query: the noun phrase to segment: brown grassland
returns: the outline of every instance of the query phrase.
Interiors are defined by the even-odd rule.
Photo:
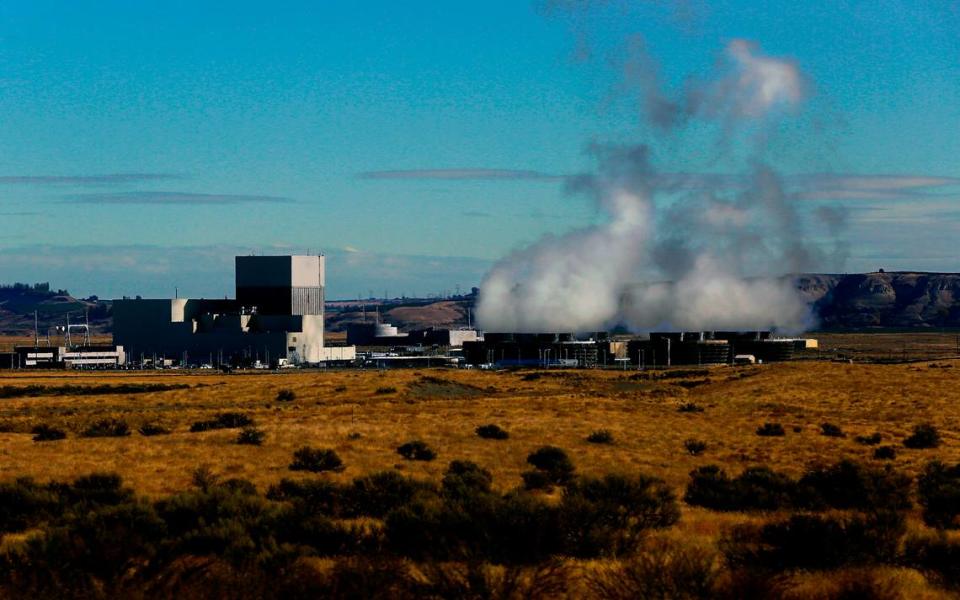
[[[147,383],[188,384],[191,388],[144,394],[19,397],[0,400],[0,477],[33,476],[40,479],[61,479],[96,470],[116,471],[138,491],[155,497],[187,487],[191,470],[204,463],[223,475],[242,477],[264,487],[285,475],[292,451],[304,445],[335,448],[347,467],[334,477],[348,479],[370,471],[397,468],[414,477],[438,478],[449,459],[468,458],[491,470],[499,487],[518,486],[528,452],[547,443],[567,449],[580,471],[589,474],[637,470],[656,474],[681,489],[691,468],[710,462],[734,471],[759,462],[795,475],[811,464],[848,458],[870,460],[871,448],[853,443],[852,436],[880,432],[886,442],[900,442],[916,423],[929,422],[939,427],[945,443],[932,454],[947,461],[960,461],[960,385],[960,368],[937,368],[926,364],[888,365],[800,362],[741,368],[691,369],[684,378],[638,379],[635,371],[549,371],[530,381],[528,371],[498,373],[460,370],[328,371],[228,374],[203,374],[173,371],[112,373],[22,372],[0,374],[0,386],[42,386]],[[236,430],[189,433],[190,424],[224,411],[244,412],[268,433],[261,448],[234,445]],[[145,423],[157,422],[174,431],[168,436],[116,438],[77,438],[90,423],[105,417],[125,418],[133,430]],[[413,438],[422,439],[439,452],[437,462],[407,463],[395,453],[396,446]],[[32,443],[29,431],[39,423],[63,427],[71,436],[54,444]],[[500,443],[483,442],[474,433],[475,427],[494,422],[510,432],[510,438]],[[903,450],[897,466],[914,475],[932,452]],[[784,438],[759,437],[754,430],[765,421],[780,421],[788,430]],[[589,444],[584,437],[598,429],[610,429],[616,442],[610,445]],[[687,438],[703,439],[709,447],[702,456],[688,456],[682,445]],[[825,420],[840,426],[849,436],[841,439],[821,436],[819,426]],[[701,413],[678,413],[678,406],[691,401],[706,409]],[[277,391],[293,390],[295,402],[276,402]]]
[[[882,365],[811,361],[758,366],[679,370],[664,378],[661,373],[626,371],[520,371],[499,373],[463,370],[348,370],[233,373],[167,372],[7,372],[0,374],[0,386],[45,386],[143,383],[188,384],[190,388],[151,393],[0,398],[0,480],[30,476],[42,481],[65,480],[96,471],[116,472],[139,493],[156,499],[191,487],[191,473],[203,464],[222,476],[248,479],[263,491],[283,478],[328,478],[343,482],[374,471],[394,469],[413,477],[438,481],[450,460],[469,459],[491,471],[497,490],[519,487],[529,452],[547,443],[565,449],[581,474],[645,473],[665,479],[681,499],[691,469],[713,463],[736,475],[747,466],[764,465],[797,477],[808,467],[848,458],[877,465],[872,447],[856,444],[852,437],[880,432],[884,444],[897,445],[895,468],[914,477],[933,457],[954,465],[960,460],[960,361]],[[663,535],[704,543],[714,543],[729,526],[759,518],[747,513],[720,513],[681,504],[680,522]],[[267,435],[262,447],[236,444],[237,429],[190,433],[190,424],[225,411],[247,413]],[[293,452],[304,445],[335,449],[347,467],[341,473],[313,475],[288,470]],[[877,571],[910,597],[948,597],[916,571],[883,567]],[[906,450],[901,442],[919,422],[935,424],[943,439],[938,449]],[[86,438],[78,436],[90,423],[106,417],[124,418],[134,433],[117,438]],[[404,461],[395,447],[412,439],[424,439],[438,454],[433,462]],[[69,433],[66,440],[46,443],[32,442],[30,431],[38,423],[61,427]],[[797,574],[791,587],[813,597],[828,583],[819,576]],[[474,428],[493,422],[510,432],[509,440],[480,440]],[[758,437],[756,427],[768,421],[780,422],[787,431],[784,437]],[[135,431],[144,423],[160,423],[173,433],[146,438]],[[612,431],[614,444],[590,444],[584,438],[600,428]],[[683,448],[687,438],[705,441],[705,453],[694,457]],[[840,426],[845,438],[826,437],[819,430],[824,421]],[[279,390],[293,390],[296,399],[288,403],[275,400]],[[695,402],[704,412],[678,412],[678,406]],[[911,529],[923,529],[915,508],[910,518]]]

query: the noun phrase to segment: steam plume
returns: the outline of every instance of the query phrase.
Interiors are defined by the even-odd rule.
[[[596,172],[572,179],[570,192],[590,194],[607,217],[606,223],[546,238],[499,261],[482,282],[477,314],[479,325],[490,331],[592,331],[623,323],[636,331],[665,327],[688,329],[728,329],[769,328],[797,331],[809,324],[809,311],[786,274],[811,269],[836,255],[807,242],[803,221],[777,174],[760,162],[752,166],[748,185],[738,190],[655,176],[646,146],[593,145],[588,149],[597,162]],[[666,128],[680,110],[685,118],[715,119],[723,123],[726,134],[741,124],[754,124],[780,112],[796,108],[805,96],[804,79],[794,62],[763,55],[753,43],[737,39],[726,46],[726,59],[717,77],[693,87],[686,102],[675,102],[658,92],[647,93],[644,105],[661,127]],[[824,213],[817,216],[835,228],[842,223],[841,215]],[[648,85],[656,78],[637,76]]]

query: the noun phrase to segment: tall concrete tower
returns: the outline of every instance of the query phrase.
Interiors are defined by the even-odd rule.
[[[325,265],[323,256],[237,256],[235,260],[236,276],[236,298],[240,305],[247,308],[256,307],[257,313],[268,315],[308,315],[323,316],[324,308]]]

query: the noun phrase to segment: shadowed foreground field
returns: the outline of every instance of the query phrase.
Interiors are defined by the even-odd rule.
[[[707,548],[712,579],[725,581],[727,595],[743,595],[746,584],[734,576],[735,553],[717,551],[731,546],[730,531],[813,510],[795,499],[759,509],[739,510],[683,501],[693,469],[715,464],[733,478],[749,467],[764,466],[789,480],[798,480],[811,469],[848,460],[881,474],[887,468],[910,478],[910,508],[898,506],[907,536],[938,536],[925,525],[913,482],[934,458],[950,465],[959,463],[960,363],[944,362],[902,365],[871,365],[813,362],[734,368],[687,369],[662,372],[610,371],[489,372],[442,370],[301,372],[241,374],[151,373],[17,373],[0,375],[0,481],[32,476],[39,484],[70,481],[93,472],[115,473],[146,503],[197,490],[198,482],[242,479],[253,483],[261,494],[285,479],[308,484],[325,480],[345,487],[361,476],[388,470],[439,486],[452,460],[472,461],[492,475],[492,493],[505,494],[524,485],[528,454],[547,444],[564,449],[579,476],[644,475],[662,479],[677,498],[678,521],[640,535],[631,547],[647,548],[638,555],[619,545],[595,552],[570,551],[582,560],[566,559],[564,588],[571,594],[628,597],[639,592],[658,598],[650,588],[611,589],[596,582],[606,572],[608,582],[628,580],[622,571],[651,556],[670,563],[698,562],[675,548]],[[833,598],[863,579],[874,597],[950,597],[951,575],[906,559],[860,558],[817,567],[785,561],[754,577],[779,583],[756,597]],[[289,469],[295,452],[305,446],[336,451],[343,468],[320,473]],[[214,420],[223,412],[248,416],[263,434],[262,445],[236,443],[240,428],[211,429],[194,423]],[[935,448],[908,448],[903,443],[921,423],[933,425],[941,438]],[[435,460],[407,460],[396,452],[398,445],[420,439],[436,454]],[[561,503],[565,483],[529,494],[549,506]],[[104,431],[103,420],[123,421],[130,433],[116,437],[84,437]],[[30,539],[30,530],[5,536],[2,547],[13,553]],[[482,439],[474,430],[491,423],[507,431],[507,439]],[[32,441],[38,425],[66,433],[65,440]],[[783,435],[758,436],[757,429],[766,422],[782,425]],[[723,594],[714,586],[678,597],[715,597]],[[831,514],[851,506],[827,502],[816,514]],[[893,460],[874,458],[877,447],[892,447]],[[415,558],[417,577],[430,579],[422,558]],[[331,558],[313,558],[316,570],[330,569]],[[562,590],[546,587],[535,595],[563,596]],[[165,435],[143,435],[137,431],[148,425]],[[603,430],[610,433],[587,441],[589,434]],[[81,393],[84,386],[98,386],[94,394]],[[676,597],[680,593],[665,591],[658,597]],[[863,441],[878,433],[880,442]],[[674,550],[656,553],[665,544]]]

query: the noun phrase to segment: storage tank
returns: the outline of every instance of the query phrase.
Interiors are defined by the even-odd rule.
[[[377,323],[375,326],[375,337],[379,338],[386,337],[398,337],[399,332],[397,327],[386,323]]]

